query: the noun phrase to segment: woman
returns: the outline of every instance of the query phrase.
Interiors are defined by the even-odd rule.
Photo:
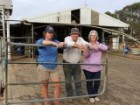
[[[90,42],[89,42],[93,48],[92,50],[88,50],[86,49],[83,53],[84,59],[83,63],[88,64],[101,64],[102,62],[101,57],[102,59],[102,51],[105,50],[105,51],[108,50],[108,47],[105,45],[98,42],[98,35],[97,31],[93,30],[91,31],[90,32],[88,36],[88,38]],[[102,70],[101,66],[89,65],[83,65],[82,67],[86,78],[87,80],[92,79],[100,79],[101,77],[101,68]],[[97,94],[98,92],[99,87],[100,85],[100,81],[88,81],[87,84],[87,90],[89,95]],[[92,97],[91,98],[90,96],[89,101],[93,103],[96,101],[99,101],[99,98],[96,96]],[[94,86],[93,84],[94,82]]]
[[[39,55],[38,58],[38,62],[42,62],[57,63],[58,49],[59,47],[63,47],[64,45],[64,43],[63,42],[59,42],[59,41],[55,39],[55,33],[53,27],[49,26],[47,27],[46,28],[44,32],[44,38],[39,39],[37,42],[38,45],[44,45],[43,47],[39,47],[38,50]],[[41,87],[42,89],[41,93],[42,91],[42,97],[43,95],[44,99],[48,99],[49,98],[48,93],[48,83],[50,79],[53,82],[60,82],[60,78],[59,71],[57,65],[53,64],[39,64],[37,68],[38,72],[38,76],[40,81],[42,82]],[[54,98],[59,98],[60,94],[60,83],[55,83],[53,84],[54,88]],[[60,103],[57,99],[55,102],[54,100],[54,105],[60,105]],[[46,100],[44,105],[49,105],[49,102],[47,101]]]

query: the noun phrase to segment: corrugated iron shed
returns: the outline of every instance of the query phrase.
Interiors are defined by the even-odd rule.
[[[129,25],[117,19],[102,13],[100,13],[91,9],[87,7],[83,7],[83,8],[74,9],[60,12],[52,13],[53,14],[48,14],[26,19],[30,22],[34,22],[47,23],[59,23],[74,24],[91,25],[91,26],[94,25],[98,26],[113,27],[129,27]]]

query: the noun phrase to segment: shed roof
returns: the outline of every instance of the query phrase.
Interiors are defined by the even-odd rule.
[[[69,12],[75,10],[80,9],[80,10],[84,8],[90,10],[91,10],[91,14],[89,15],[93,14],[93,19],[92,17],[91,20],[92,22],[92,18],[95,22],[93,24],[91,23],[90,25],[102,26],[109,27],[129,27],[129,24],[123,22],[118,19],[115,18],[103,13],[98,12],[87,7],[84,7],[80,8],[68,10],[66,10],[59,12],[61,11],[58,12],[47,14],[34,17],[26,19],[30,22],[39,22],[44,23],[48,23],[50,22],[46,19],[43,18],[48,17],[52,15],[58,14],[64,12]],[[99,16],[95,18],[94,17],[94,16]],[[55,24],[57,22],[55,21],[54,21]],[[49,23],[53,23],[52,21]],[[67,22],[68,24],[70,23],[68,22]]]

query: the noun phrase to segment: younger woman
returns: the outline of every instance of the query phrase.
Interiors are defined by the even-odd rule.
[[[63,47],[64,45],[64,43],[63,42],[59,42],[56,38],[55,40],[55,33],[53,27],[50,26],[46,27],[46,28],[44,32],[44,37],[38,40],[37,43],[39,45],[44,45],[43,47],[39,47],[38,50],[39,55],[38,58],[38,62],[42,62],[57,63],[58,53],[58,49],[59,47]],[[47,99],[49,98],[48,93],[48,83],[50,79],[53,82],[59,82],[54,84],[54,98],[59,98],[60,96],[60,77],[58,68],[56,64],[39,64],[37,68],[38,72],[38,76],[40,81],[42,82],[41,86],[42,90],[41,92],[43,97],[45,98],[43,99]],[[55,102],[54,100],[54,105],[60,105],[60,103],[57,99]],[[46,100],[44,105],[49,105],[49,101],[48,103]]]

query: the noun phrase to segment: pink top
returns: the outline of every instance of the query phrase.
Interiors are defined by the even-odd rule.
[[[95,43],[99,44],[99,49],[95,50],[95,49],[90,50],[89,52],[83,53],[84,59],[83,63],[88,64],[101,64],[102,62],[102,53],[103,49],[104,51],[108,50],[108,47],[105,45],[98,42]],[[92,65],[82,65],[82,69],[92,72],[97,72],[101,70],[102,68],[102,66]]]

